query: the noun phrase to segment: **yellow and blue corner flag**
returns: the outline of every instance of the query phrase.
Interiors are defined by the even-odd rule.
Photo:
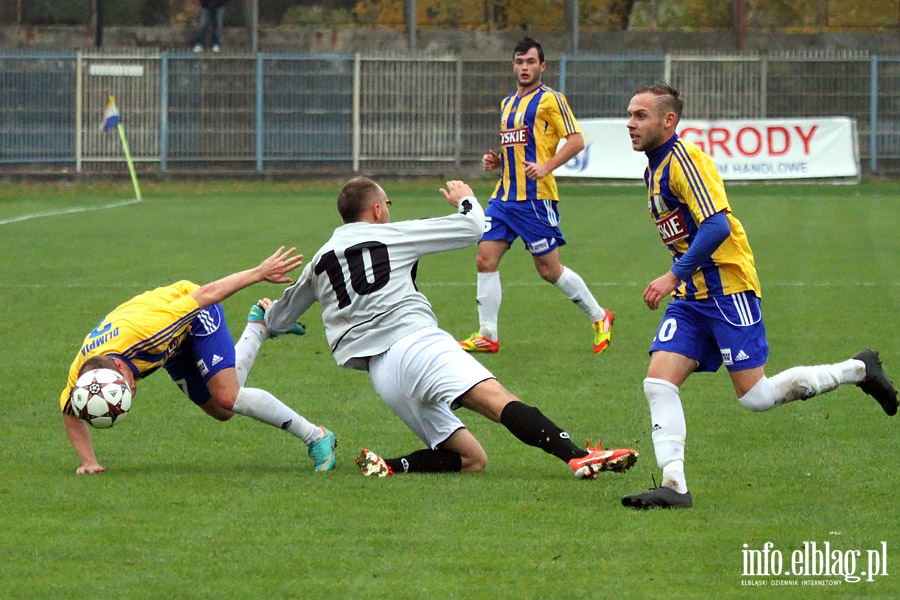
[[[106,132],[115,127],[120,123],[120,118],[115,104],[115,100],[114,96],[109,96],[106,108],[104,114],[104,121],[101,129]]]
[[[118,132],[135,191],[136,199],[140,201],[142,198],[140,189],[124,130],[115,102],[114,96],[110,95],[104,112],[104,120],[101,128],[103,132],[107,132],[111,129],[116,129]]]

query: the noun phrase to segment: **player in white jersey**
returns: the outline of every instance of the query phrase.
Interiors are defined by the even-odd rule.
[[[449,181],[440,194],[458,211],[445,217],[390,223],[389,200],[382,188],[369,178],[360,177],[350,180],[339,193],[337,206],[344,222],[308,264],[299,278],[274,304],[264,300],[266,325],[273,334],[287,330],[315,301],[320,304],[326,336],[337,364],[343,367],[367,371],[378,395],[428,447],[394,459],[384,459],[364,448],[357,460],[363,475],[385,476],[398,472],[476,472],[484,470],[488,459],[481,445],[451,410],[463,406],[503,425],[522,442],[538,447],[568,463],[578,478],[594,478],[600,470],[624,471],[635,463],[638,453],[628,449],[602,451],[600,447],[581,449],[570,440],[569,435],[536,408],[525,404],[503,387],[486,368],[460,348],[454,338],[437,327],[437,320],[428,299],[415,288],[415,274],[418,261],[424,255],[466,247],[477,242],[483,232],[484,212],[469,186],[460,181]]]

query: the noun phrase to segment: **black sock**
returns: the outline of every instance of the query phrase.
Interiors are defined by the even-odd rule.
[[[423,449],[398,458],[384,459],[394,473],[423,472],[461,472],[461,456],[455,452],[439,449],[435,450]]]
[[[519,401],[512,401],[503,410],[500,418],[501,422],[514,436],[527,445],[538,447],[566,462],[574,458],[585,456],[587,452],[573,443],[566,432],[561,429],[543,414],[538,408],[527,405]]]

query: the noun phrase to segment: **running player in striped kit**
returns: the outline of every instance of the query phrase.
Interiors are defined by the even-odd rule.
[[[673,256],[673,267],[646,287],[642,299],[654,311],[667,296],[672,295],[650,349],[651,361],[643,386],[650,408],[654,449],[663,476],[660,488],[622,498],[623,505],[636,508],[687,508],[693,505],[684,474],[685,420],[679,389],[692,372],[715,372],[724,362],[741,404],[752,411],[763,411],[797,400],[805,400],[832,390],[843,384],[855,384],[877,400],[889,417],[897,414],[897,391],[883,371],[878,353],[867,349],[838,364],[795,367],[768,378],[764,373],[769,350],[761,311],[761,290],[752,253],[742,224],[733,216],[723,183],[712,159],[695,145],[680,138],[675,132],[684,107],[678,91],[663,83],[641,89],[630,100],[628,128],[634,150],[645,152],[649,163],[644,176],[648,191],[648,208],[663,241]]]
[[[513,54],[513,65],[517,80],[516,92],[506,97],[501,104],[500,137],[501,153],[490,151],[482,157],[484,170],[500,169],[500,177],[486,211],[486,227],[480,241],[476,263],[478,273],[476,297],[480,326],[479,331],[459,343],[467,352],[499,352],[498,320],[502,294],[499,271],[500,260],[515,240],[521,238],[532,257],[539,275],[557,288],[589,317],[592,324],[594,353],[601,353],[608,347],[614,315],[599,305],[582,278],[560,262],[559,247],[566,243],[559,226],[558,191],[553,171],[579,153],[585,146],[578,124],[564,96],[542,83],[541,78],[547,65],[541,45],[530,37],[526,37],[516,45]],[[557,152],[557,147],[563,138],[567,141]]]

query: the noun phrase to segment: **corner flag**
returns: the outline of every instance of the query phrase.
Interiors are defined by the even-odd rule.
[[[116,127],[121,121],[119,114],[115,105],[115,101],[114,96],[109,96],[106,108],[104,114],[104,121],[101,127],[104,132],[108,132],[112,128]]]
[[[119,134],[134,188],[137,200],[141,200],[141,193],[130,152],[125,135],[124,130],[115,102],[114,96],[110,95],[104,113],[104,120],[101,126],[102,131],[107,132],[112,128],[116,128]]]

